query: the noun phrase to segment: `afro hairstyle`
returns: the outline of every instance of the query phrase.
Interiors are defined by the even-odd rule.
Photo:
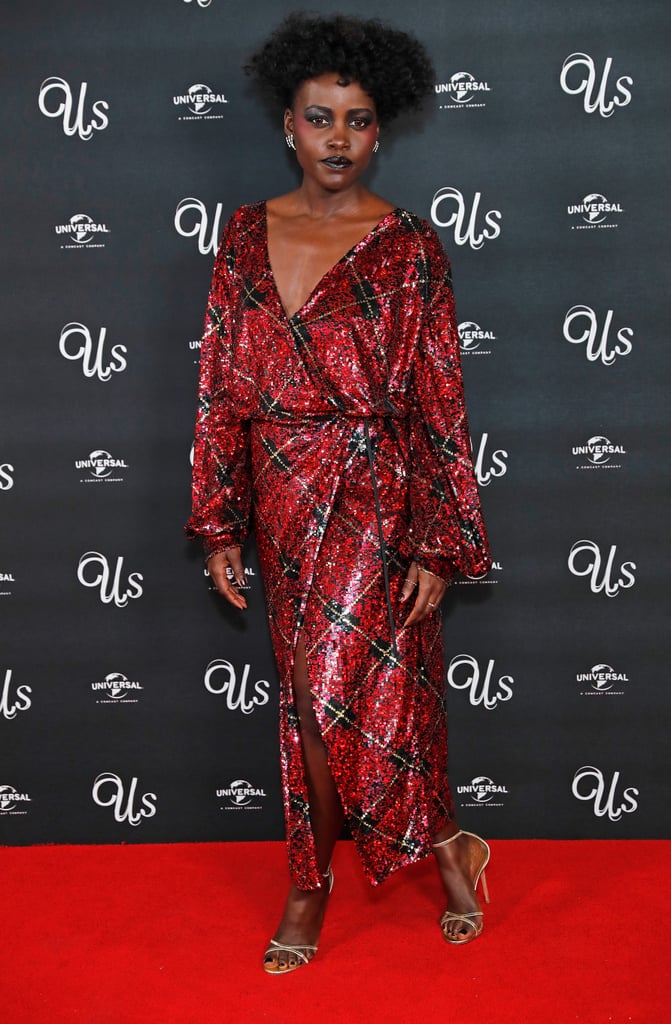
[[[257,50],[251,56],[244,70],[254,78],[265,94],[283,107],[291,107],[296,91],[303,82],[330,72],[340,74],[346,83],[356,81],[375,100],[379,121],[385,125],[403,111],[419,108],[424,97],[432,91],[435,75],[432,63],[423,45],[410,34],[388,26],[376,19],[365,20],[343,15],[321,16],[295,12],[288,15]]]

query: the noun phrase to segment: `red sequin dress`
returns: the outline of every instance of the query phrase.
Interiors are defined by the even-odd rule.
[[[454,814],[447,776],[447,747],[440,614],[431,614],[414,627],[400,628],[414,601],[398,601],[411,559],[448,581],[458,573],[483,575],[491,564],[471,459],[448,261],[430,224],[399,208],[389,213],[324,275],[301,309],[289,319],[283,309],[269,263],[264,202],[239,209],[226,226],[215,263],[202,348],[190,535],[203,537],[207,553],[245,541],[252,509],[273,645],[280,677],[280,751],[289,859],[294,883],[305,889],[320,887],[292,682],[295,649],[302,634],[314,707],[343,807],[367,877],[373,884],[430,851],[432,838]]]

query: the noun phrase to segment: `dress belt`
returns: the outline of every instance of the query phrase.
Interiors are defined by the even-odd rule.
[[[398,653],[389,579],[389,571],[382,525],[382,512],[380,504],[377,480],[374,465],[374,455],[370,437],[369,424],[369,417],[364,417],[364,432],[366,447],[372,482],[381,558],[382,564],[386,599],[394,657],[398,660]],[[398,431],[391,417],[384,417],[384,422],[398,439]]]

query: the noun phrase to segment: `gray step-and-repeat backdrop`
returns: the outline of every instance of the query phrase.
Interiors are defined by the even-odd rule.
[[[215,248],[226,217],[239,205],[291,189],[298,178],[280,126],[256,100],[240,65],[291,4],[274,0],[160,0],[2,4],[2,343],[0,467],[0,841],[6,844],[277,839],[283,834],[276,733],[277,683],[255,553],[249,550],[251,612],[242,621],[210,588],[199,551],[181,536],[187,514],[200,330]],[[452,258],[475,458],[496,563],[487,580],[462,580],[445,599],[446,670],[452,783],[463,826],[494,837],[656,837],[666,833],[663,775],[668,747],[668,469],[669,432],[666,256],[668,252],[667,2],[595,0],[571,5],[521,0],[467,4],[446,0],[357,4],[342,0],[339,10],[387,18],[425,40],[436,63],[435,92],[421,114],[383,132],[369,187],[433,222]]]

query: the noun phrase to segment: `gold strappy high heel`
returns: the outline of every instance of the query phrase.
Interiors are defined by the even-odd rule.
[[[448,908],[443,915],[440,921],[441,930],[446,941],[457,945],[466,944],[479,936],[483,931],[482,911],[458,913],[452,911]],[[451,843],[459,837],[464,835],[469,837],[469,872],[474,893],[477,889],[478,882],[482,879],[482,885],[485,902],[489,904],[489,896],[485,873],[485,868],[490,860],[490,847],[482,838],[470,832],[461,830],[442,842],[433,844],[434,848],[442,847]],[[448,932],[448,924],[454,921],[459,922],[473,930],[463,938],[458,938]]]
[[[289,973],[309,963],[317,951],[318,946],[310,945],[289,945],[272,939],[264,955],[264,972],[275,975]],[[332,892],[334,881],[334,875],[330,866],[324,876],[328,881],[328,895]],[[274,954],[280,952],[288,953],[291,958],[284,964],[280,963],[279,957],[274,957],[270,960],[265,959]]]

